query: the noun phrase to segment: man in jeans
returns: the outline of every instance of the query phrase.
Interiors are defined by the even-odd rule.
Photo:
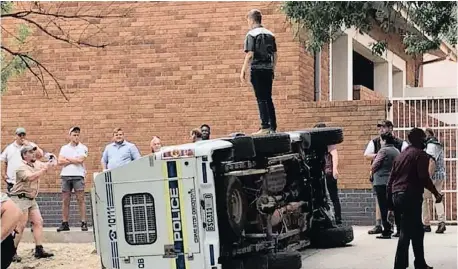
[[[272,87],[277,59],[277,51],[275,37],[273,33],[265,28],[261,25],[262,19],[262,14],[258,9],[252,9],[247,16],[248,25],[251,30],[247,33],[244,44],[244,50],[246,54],[240,76],[242,84],[246,82],[246,70],[249,64],[251,68],[251,81],[257,101],[261,122],[261,129],[253,135],[259,135],[271,133],[276,131],[277,127],[275,110],[272,98]]]
[[[430,163],[430,174],[434,184],[438,192],[441,192],[442,190],[445,178],[445,174],[444,153],[442,144],[438,140],[435,135],[432,129],[428,128],[425,131],[427,138],[427,142],[426,153],[431,156]],[[431,232],[430,220],[431,218],[431,213],[429,205],[431,200],[435,201],[434,200],[432,193],[428,190],[426,188],[423,196],[422,215],[425,232]],[[436,233],[440,234],[444,233],[446,229],[445,220],[445,214],[444,205],[442,201],[439,203],[434,203],[439,223]]]
[[[338,194],[338,186],[337,181],[339,176],[338,169],[338,155],[336,145],[329,145],[327,149],[328,151],[326,155],[325,170],[326,180],[326,184],[329,194],[331,201],[332,201],[335,213],[336,224],[338,225],[342,224],[341,210],[341,206]],[[320,123],[314,126],[316,128],[322,128],[327,126],[323,123]]]
[[[86,209],[84,193],[86,170],[84,164],[84,162],[88,155],[88,149],[84,144],[80,143],[80,128],[75,126],[69,130],[70,143],[67,144],[61,147],[58,159],[59,164],[63,166],[60,174],[62,183],[62,196],[63,200],[62,207],[62,222],[61,227],[57,228],[57,232],[66,231],[70,231],[68,220],[69,222],[69,216],[71,193],[73,189],[76,195],[81,219],[81,231],[87,231],[88,229],[86,219]]]

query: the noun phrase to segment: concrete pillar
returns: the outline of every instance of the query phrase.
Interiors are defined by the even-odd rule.
[[[331,100],[353,100],[353,43],[352,39],[349,35],[344,34],[334,41],[332,45],[332,81]]]
[[[384,96],[389,98],[393,97],[393,74],[392,64],[389,62],[382,62],[380,63],[375,63],[374,66],[374,89],[377,93],[378,92]]]
[[[403,97],[404,83],[404,72],[402,71],[394,71],[393,74],[392,85],[393,83],[393,97]]]

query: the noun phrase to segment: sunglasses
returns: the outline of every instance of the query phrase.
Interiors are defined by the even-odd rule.
[[[16,134],[20,137],[24,137],[27,135],[25,133]]]

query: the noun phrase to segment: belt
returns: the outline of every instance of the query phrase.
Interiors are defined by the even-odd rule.
[[[19,199],[23,199],[34,200],[34,198],[27,197],[26,195],[22,193],[23,194],[8,194],[8,196],[15,196],[19,198]]]

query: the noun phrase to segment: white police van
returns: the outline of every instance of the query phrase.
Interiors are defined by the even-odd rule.
[[[281,268],[298,269],[302,267],[300,254],[295,251],[311,244],[327,247],[342,246],[353,240],[352,227],[337,227],[333,222],[332,211],[327,200],[322,168],[326,145],[342,143],[343,136],[341,128],[322,128],[286,133],[280,133],[257,137],[237,136],[168,147],[164,147],[161,152],[155,153],[123,166],[97,174],[94,179],[94,186],[91,193],[96,246],[103,268],[122,269],[146,268],[175,269],[200,269]]]

